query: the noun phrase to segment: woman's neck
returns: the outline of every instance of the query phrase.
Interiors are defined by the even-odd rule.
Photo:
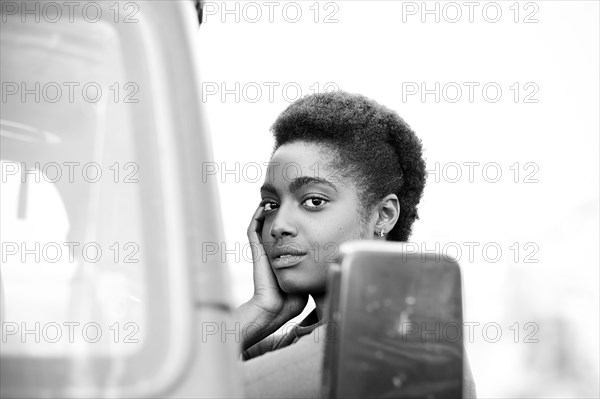
[[[324,292],[323,294],[317,295],[312,295],[312,297],[315,303],[315,307],[317,314],[318,320],[321,321],[327,316],[326,301],[326,295]]]

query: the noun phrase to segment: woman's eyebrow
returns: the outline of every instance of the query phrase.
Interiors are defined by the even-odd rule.
[[[294,179],[289,185],[289,190],[292,194],[304,186],[310,184],[322,184],[326,185],[330,187],[337,192],[337,189],[335,185],[329,181],[323,178],[307,176],[302,176]],[[270,183],[264,183],[260,189],[261,192],[265,192],[277,193],[278,191],[275,186]]]
[[[273,193],[277,193],[276,187],[269,183],[265,183],[261,186],[260,190],[261,194],[264,190],[265,191]]]
[[[323,178],[307,176],[303,176],[296,178],[289,184],[289,190],[292,194],[304,186],[310,184],[322,184],[326,185],[330,187],[337,192],[337,189],[334,184],[327,180]]]

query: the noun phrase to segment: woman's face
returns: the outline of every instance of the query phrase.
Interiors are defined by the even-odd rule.
[[[331,167],[331,163],[336,155],[325,151],[315,144],[304,142],[295,142],[279,147],[273,156],[268,167],[266,179],[261,189],[261,194],[265,217],[262,232],[262,240],[274,273],[282,290],[288,293],[320,294],[325,292],[328,264],[335,260],[340,244],[348,240],[359,239],[367,234],[361,220],[361,206],[357,192],[352,181],[344,177]]]

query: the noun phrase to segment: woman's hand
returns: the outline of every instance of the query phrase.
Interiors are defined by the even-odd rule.
[[[291,319],[301,313],[308,301],[308,295],[291,295],[282,291],[273,272],[261,238],[264,219],[264,207],[260,206],[255,212],[247,231],[248,238],[252,249],[253,263],[254,295],[249,301],[241,305],[235,312],[233,321],[242,328],[242,350],[246,349],[273,333]]]
[[[308,300],[308,295],[293,295],[283,292],[280,287],[271,266],[261,238],[262,230],[265,216],[264,213],[264,208],[261,204],[256,210],[247,231],[249,242],[252,250],[253,264],[254,295],[249,302],[258,307],[272,317],[272,322],[279,325],[274,330],[302,312]]]

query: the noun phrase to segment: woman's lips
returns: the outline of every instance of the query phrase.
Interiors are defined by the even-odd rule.
[[[294,266],[298,264],[306,257],[306,253],[304,254],[293,254],[295,255],[288,254],[282,255],[275,258],[271,260],[271,266],[278,269],[290,267]]]

